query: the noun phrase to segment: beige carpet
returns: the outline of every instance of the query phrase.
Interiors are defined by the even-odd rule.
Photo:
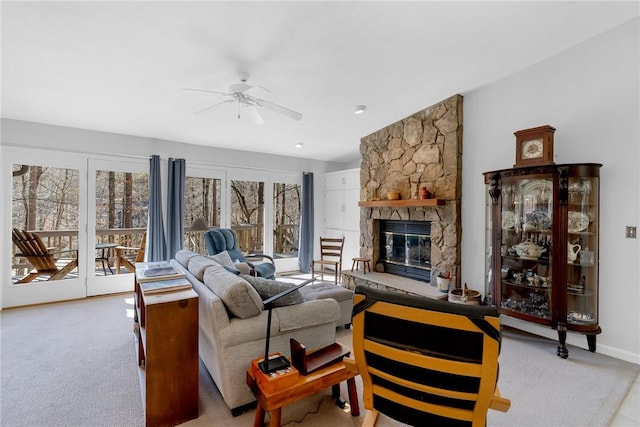
[[[130,295],[117,295],[27,308],[3,310],[0,316],[1,328],[0,351],[1,359],[0,426],[144,426],[144,421],[132,334],[132,299]],[[507,413],[490,411],[488,426],[607,426],[638,372],[639,366],[633,364],[572,347],[569,360],[562,360],[555,355],[556,342],[508,329],[503,334],[500,386],[503,395],[511,399],[513,408]],[[329,389],[285,408],[282,415],[283,425],[292,426],[325,427],[360,426],[364,415],[353,417],[336,406],[330,397]],[[200,385],[200,417],[183,426],[207,426],[242,427],[252,425],[254,413],[253,409],[233,419],[205,369],[201,364]],[[350,331],[338,328],[339,340],[345,345],[350,345]],[[383,416],[377,424],[381,427],[401,425]],[[346,388],[342,384],[342,395],[347,397]]]

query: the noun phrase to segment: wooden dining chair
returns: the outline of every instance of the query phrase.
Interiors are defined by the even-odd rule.
[[[334,274],[334,283],[337,284],[341,281],[342,271],[342,258],[345,238],[344,237],[338,238],[332,238],[320,237],[320,259],[314,260],[312,263],[312,278],[315,278],[315,273],[316,265],[320,265],[321,280],[324,280],[324,275],[325,271]],[[333,267],[333,271],[327,270],[327,266]]]
[[[35,233],[15,228],[12,231],[12,240],[20,252],[16,253],[16,257],[22,257],[26,259],[33,268],[31,272],[15,283],[28,283],[41,276],[47,277],[47,281],[62,279],[78,267],[78,251],[73,249],[58,251],[54,251],[46,247],[40,237]],[[69,254],[66,256],[59,256],[63,254]]]
[[[130,272],[135,272],[135,262],[144,262],[146,243],[146,231],[142,236],[141,243],[139,247],[116,246],[115,250],[116,258],[116,274],[120,274],[121,268],[123,266]]]
[[[466,305],[435,300],[425,297],[382,291],[363,286],[357,286],[354,293],[353,324],[353,359],[346,359],[344,364],[360,373],[363,385],[363,404],[367,410],[363,426],[374,426],[379,413],[406,424],[414,426],[454,426],[485,427],[488,409],[507,412],[512,402],[500,395],[497,385],[498,377],[498,358],[501,342],[500,319],[495,307]]]

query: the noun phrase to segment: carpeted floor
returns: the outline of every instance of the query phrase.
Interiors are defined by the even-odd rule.
[[[34,307],[4,310],[0,313],[1,329],[0,351],[1,355],[0,426],[143,426],[144,420],[132,335],[133,300],[130,295],[117,295]],[[556,342],[505,328],[501,357],[500,389],[504,397],[511,398],[512,406],[508,413],[489,411],[488,426],[607,426],[639,371],[638,365],[572,347],[568,361],[555,356]],[[325,426],[361,426],[364,410],[359,417],[352,417],[335,405],[330,397],[330,390],[326,390],[283,409],[283,425],[316,427]],[[206,370],[201,364],[199,391],[200,417],[182,425],[189,426],[214,426],[237,427],[253,424],[254,409],[233,419]],[[338,341],[350,347],[351,331],[338,328]],[[401,425],[382,416],[377,425],[383,427]],[[342,395],[346,397],[346,387],[342,384]],[[359,377],[356,382],[360,391]]]

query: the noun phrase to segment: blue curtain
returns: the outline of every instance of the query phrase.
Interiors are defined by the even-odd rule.
[[[300,271],[307,273],[311,272],[311,265],[313,258],[314,226],[314,202],[313,173],[304,171],[303,175],[300,230],[299,243],[299,267]]]
[[[167,250],[169,258],[173,258],[177,252],[183,248],[183,225],[185,182],[185,160],[169,158],[168,163],[168,185],[167,208]]]
[[[145,259],[150,262],[167,260],[167,252],[163,221],[161,186],[160,159],[158,155],[152,155],[150,160],[149,191],[148,226],[147,233],[146,255]]]

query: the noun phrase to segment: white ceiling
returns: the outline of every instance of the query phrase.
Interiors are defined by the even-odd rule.
[[[454,94],[465,94],[531,65],[638,16],[638,2],[515,2],[397,2],[239,2],[1,2],[2,70],[1,114],[8,118],[214,146],[331,161],[347,162],[357,158],[360,138]],[[259,126],[238,119],[232,105],[200,116],[192,113],[224,99],[219,95],[179,90],[186,87],[223,91],[238,80],[239,71],[251,73],[248,83],[270,88],[271,94],[256,89],[254,95],[303,113],[301,122],[261,109],[266,124]],[[367,104],[366,114],[353,115],[354,105]]]

